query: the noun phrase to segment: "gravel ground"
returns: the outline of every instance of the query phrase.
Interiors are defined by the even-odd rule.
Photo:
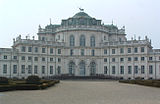
[[[25,91],[18,91],[4,92],[0,92],[0,104],[160,104],[160,90],[159,88],[140,86],[138,85],[134,85],[119,83],[116,81],[61,81],[59,84],[46,90]]]

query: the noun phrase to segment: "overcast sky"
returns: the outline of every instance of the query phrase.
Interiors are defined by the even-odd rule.
[[[79,7],[83,8],[86,13],[95,18],[100,19],[105,23],[103,24],[111,24],[112,22],[120,28],[123,26],[127,27],[126,28],[126,32],[128,40],[129,39],[135,35],[138,40],[138,36],[141,36],[141,40],[142,38],[143,40],[146,35],[152,40],[152,46],[155,48],[160,48],[160,0],[0,0],[0,48],[11,47],[13,42],[13,38],[16,38],[20,33],[24,39],[27,34],[28,34],[32,37],[33,35],[37,37],[37,32],[39,23],[42,27],[43,27],[49,24],[49,18],[53,19],[52,20],[52,24],[59,24],[61,23],[61,19],[66,19],[73,16],[75,13],[79,12]]]

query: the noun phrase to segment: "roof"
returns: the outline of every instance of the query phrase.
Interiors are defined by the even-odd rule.
[[[83,12],[79,12],[75,14],[72,18],[93,18],[91,17],[87,14],[88,13]]]

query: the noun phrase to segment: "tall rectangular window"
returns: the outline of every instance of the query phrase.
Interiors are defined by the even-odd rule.
[[[38,66],[36,64],[34,67],[34,74],[38,74]]]
[[[124,74],[124,66],[120,66],[120,74]]]
[[[107,49],[104,49],[104,54],[107,54]]]
[[[134,61],[138,61],[138,57],[134,57]]]
[[[4,59],[7,59],[7,55],[4,55]]]
[[[25,65],[21,65],[21,73],[24,74],[25,72]]]
[[[28,65],[28,74],[32,74],[32,66],[30,65]]]
[[[112,49],[112,54],[115,54],[115,49]]]
[[[141,52],[145,52],[145,48],[143,47],[141,47]]]
[[[26,47],[24,46],[21,47],[21,52],[25,52],[26,51]]]
[[[91,55],[94,56],[95,56],[95,50],[91,50]]]
[[[108,70],[107,66],[104,66],[104,74],[107,74]]]
[[[149,57],[150,62],[152,59],[152,57]]]
[[[128,66],[128,74],[132,74],[132,66]]]
[[[84,56],[84,49],[81,49],[81,56]]]
[[[28,61],[31,61],[32,59],[32,57],[30,56],[28,56]]]
[[[112,66],[112,74],[115,74],[115,66]]]
[[[42,57],[42,61],[44,62],[45,61],[45,57]]]
[[[134,53],[138,53],[138,48],[136,46],[134,49]]]
[[[104,62],[107,62],[107,58],[104,58]]]
[[[141,67],[141,74],[144,74],[145,72],[145,66],[143,64]]]
[[[124,62],[124,58],[120,58],[120,62]]]
[[[131,53],[131,48],[128,48],[128,53]]]
[[[39,52],[38,51],[38,47],[35,47],[35,53]]]
[[[134,73],[137,74],[138,74],[138,66],[134,66]]]
[[[50,54],[53,54],[53,48],[50,48]]]
[[[70,49],[70,56],[73,56],[74,52],[73,53],[73,49]]]
[[[32,52],[32,47],[28,47],[28,52]]]
[[[38,57],[34,57],[34,61],[38,61]]]
[[[44,48],[42,48],[42,53],[45,53],[46,51],[46,49]]]
[[[13,65],[13,74],[16,74],[17,72],[17,65]]]
[[[149,65],[149,74],[153,74],[153,66],[151,65]]]
[[[141,61],[144,61],[145,59],[145,57],[141,57]]]
[[[120,48],[120,53],[124,53],[124,48]]]
[[[3,73],[6,74],[7,72],[7,64],[4,64],[3,67]]]
[[[112,58],[112,62],[115,62],[115,58]]]
[[[61,54],[61,49],[58,49],[58,54]]]
[[[22,60],[24,61],[25,60],[25,56],[22,56],[21,59]]]
[[[53,74],[53,66],[50,66],[50,74]]]
[[[42,74],[45,74],[45,66],[42,66]]]
[[[131,61],[131,57],[128,57],[128,61]]]

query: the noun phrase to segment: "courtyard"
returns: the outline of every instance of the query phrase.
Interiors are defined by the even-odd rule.
[[[61,81],[60,83],[46,90],[24,91],[18,91],[0,92],[0,104],[160,104],[160,89],[158,88],[142,86],[137,85],[127,84],[120,83],[116,81]]]

